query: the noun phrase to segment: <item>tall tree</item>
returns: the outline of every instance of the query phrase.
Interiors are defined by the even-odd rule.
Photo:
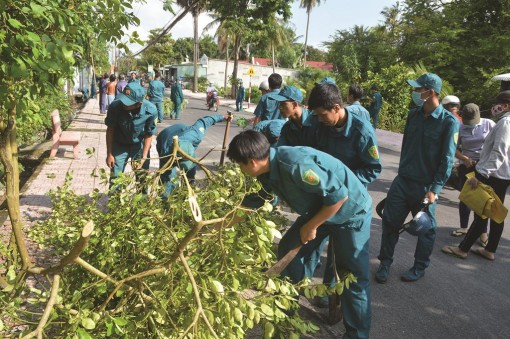
[[[91,40],[96,39],[102,42],[115,42],[124,34],[124,30],[131,24],[139,24],[138,20],[131,11],[131,0],[107,0],[98,2],[80,1],[73,2],[56,0],[37,1],[25,0],[2,0],[0,4],[0,12],[2,16],[0,23],[0,57],[2,61],[0,69],[0,160],[5,170],[5,184],[8,212],[17,249],[12,252],[18,258],[8,258],[6,266],[19,274],[18,282],[22,281],[31,262],[23,237],[19,201],[19,184],[17,130],[17,123],[21,120],[27,121],[41,119],[38,115],[40,97],[49,91],[57,91],[61,89],[65,79],[71,79],[80,58],[83,63],[92,62]],[[109,8],[117,8],[118,12],[115,16],[110,15]],[[0,274],[0,285],[4,285],[5,280]],[[18,259],[22,259],[20,267],[16,267]]]
[[[159,68],[160,66],[168,63],[175,58],[175,55],[173,47],[175,42],[170,35],[164,35],[142,53],[142,58],[146,64],[151,64]],[[150,35],[147,42],[149,43],[160,35],[161,29],[150,30]]]
[[[220,22],[228,20],[237,24],[231,29],[235,31],[233,36],[234,48],[234,65],[232,73],[232,79],[237,79],[239,52],[241,45],[242,38],[251,32],[263,30],[265,29],[267,19],[276,13],[282,16],[283,20],[287,20],[290,16],[290,4],[293,0],[273,0],[271,1],[265,0],[209,0],[209,8],[217,14]],[[230,94],[234,94],[235,90]]]
[[[313,8],[320,5],[321,1],[322,0],[300,0],[300,7],[305,8],[307,13],[307,23],[305,37],[305,41],[303,49],[303,65],[307,64],[306,63],[307,57],[307,48],[308,38],[309,26],[310,16]]]

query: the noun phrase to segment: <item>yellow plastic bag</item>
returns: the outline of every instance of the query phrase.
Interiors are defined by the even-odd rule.
[[[459,200],[465,204],[479,216],[484,219],[489,218],[501,224],[505,219],[508,213],[508,209],[504,206],[499,198],[491,187],[478,181],[477,188],[472,189],[469,180],[474,176],[474,172],[466,174],[467,180],[465,183],[459,196]]]

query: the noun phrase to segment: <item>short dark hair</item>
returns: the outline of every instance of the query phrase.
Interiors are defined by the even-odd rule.
[[[281,75],[277,73],[272,73],[268,78],[268,82],[270,89],[274,90],[275,89],[279,89],[281,86],[283,81]]]
[[[110,81],[115,81],[116,79],[116,78],[115,74],[111,74],[109,78]]]
[[[161,73],[159,72],[155,72],[155,78],[157,78],[161,77]]]
[[[240,133],[233,138],[229,145],[227,156],[233,162],[246,164],[251,160],[262,160],[269,157],[270,145],[266,137],[262,133],[252,130],[247,130]]]
[[[311,92],[308,101],[308,108],[312,110],[321,107],[325,109],[332,109],[336,104],[343,105],[343,100],[342,102],[340,91],[336,85],[328,83],[319,83],[314,86]]]
[[[376,90],[377,91],[378,90],[378,86],[374,84],[374,85],[371,86],[371,90]]]
[[[348,91],[349,95],[350,95],[355,99],[360,99],[362,98],[364,93],[362,88],[359,86],[355,85],[351,85],[350,87],[349,85]]]
[[[125,79],[125,75],[124,74],[120,74],[119,77],[120,80],[124,80]]]

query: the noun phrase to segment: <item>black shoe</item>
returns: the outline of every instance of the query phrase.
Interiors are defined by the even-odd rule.
[[[381,263],[375,275],[375,281],[381,284],[385,284],[386,283],[388,278],[389,272],[390,267]]]

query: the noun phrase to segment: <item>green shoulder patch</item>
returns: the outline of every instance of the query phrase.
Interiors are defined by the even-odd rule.
[[[458,141],[458,135],[459,133],[458,132],[454,134],[454,141],[456,145]]]
[[[375,159],[375,160],[379,160],[379,155],[378,151],[377,146],[374,145],[370,147],[368,151],[371,157]]]
[[[202,134],[205,134],[205,129],[202,127],[200,127],[199,130]]]
[[[306,183],[314,186],[319,184],[320,183],[320,179],[318,175],[311,169],[310,169],[306,171],[305,171],[302,176],[302,180]]]

